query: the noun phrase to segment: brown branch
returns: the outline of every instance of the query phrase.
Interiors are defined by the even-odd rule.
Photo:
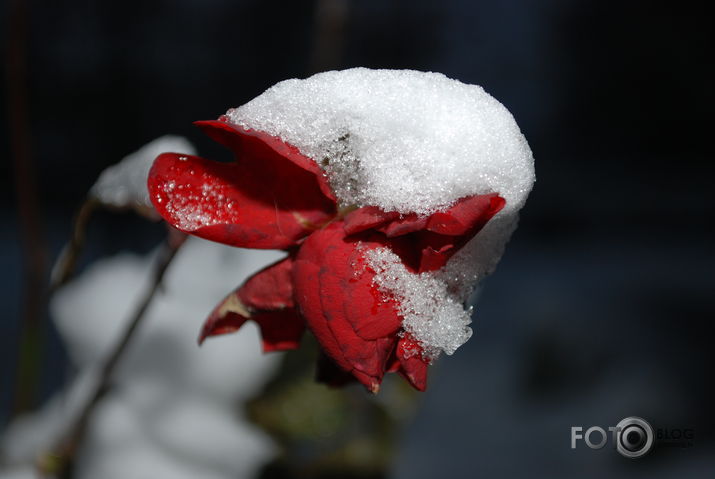
[[[14,0],[7,3],[5,67],[7,111],[10,135],[10,147],[13,164],[20,237],[23,252],[23,297],[21,335],[17,372],[14,409],[17,413],[33,405],[39,372],[43,319],[46,307],[46,270],[47,258],[39,209],[35,169],[31,151],[31,139],[27,103],[27,60],[26,47],[28,17],[26,3],[22,0]]]
[[[115,369],[123,356],[154,297],[160,287],[165,274],[181,245],[183,241],[178,241],[170,235],[163,245],[156,263],[150,288],[145,294],[134,313],[126,330],[105,362],[101,370],[98,381],[92,394],[73,423],[53,451],[40,458],[37,465],[40,473],[43,477],[50,475],[63,479],[69,477],[77,452],[82,443],[91,416],[96,407],[109,390]]]

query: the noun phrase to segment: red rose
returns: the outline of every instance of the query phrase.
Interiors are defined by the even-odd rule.
[[[398,256],[409,272],[418,273],[439,269],[504,206],[504,200],[496,194],[463,197],[447,210],[426,216],[383,211],[377,207],[367,206],[347,212],[341,211],[320,167],[292,146],[265,133],[243,129],[222,119],[197,123],[208,135],[233,151],[236,161],[220,163],[193,156],[165,153],[157,158],[149,174],[148,186],[152,203],[164,219],[179,230],[207,239],[239,247],[286,249],[286,258],[258,272],[223,300],[210,315],[203,328],[200,339],[237,330],[249,318],[260,326],[265,351],[296,349],[306,326],[315,336],[329,360],[323,359],[319,378],[333,384],[343,384],[347,373],[376,393],[385,372],[400,372],[416,389],[425,390],[428,359],[423,355],[421,345],[402,329],[398,299],[380,291],[373,280],[375,273],[365,259],[366,253],[377,248],[388,248]]]

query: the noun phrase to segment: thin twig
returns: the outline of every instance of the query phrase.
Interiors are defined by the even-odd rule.
[[[64,247],[53,269],[50,281],[50,294],[54,293],[61,286],[71,279],[74,274],[78,260],[84,248],[89,221],[95,211],[100,206],[100,202],[94,197],[88,197],[83,203],[74,218],[72,235],[69,242]]]
[[[92,394],[76,419],[63,437],[54,451],[41,458],[38,464],[38,469],[43,476],[51,475],[60,478],[68,477],[78,450],[84,437],[92,413],[110,388],[115,369],[123,356],[156,293],[160,288],[164,275],[183,242],[174,240],[170,237],[165,242],[160,252],[154,271],[150,288],[146,292],[133,315],[129,325],[102,367],[98,382]]]

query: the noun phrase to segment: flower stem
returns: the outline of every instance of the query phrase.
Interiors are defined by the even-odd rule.
[[[94,410],[109,390],[115,370],[135,334],[163,280],[165,274],[183,243],[174,239],[171,234],[161,248],[153,273],[151,285],[139,303],[126,329],[102,367],[98,381],[93,392],[80,412],[54,450],[40,458],[37,465],[41,477],[53,476],[62,479],[70,477],[72,466],[77,452],[84,438],[89,421]]]

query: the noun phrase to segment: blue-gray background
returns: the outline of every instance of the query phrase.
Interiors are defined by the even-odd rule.
[[[306,76],[315,70],[356,66],[432,70],[483,87],[510,108],[530,143],[537,161],[537,184],[498,272],[486,282],[475,320],[475,336],[454,357],[439,362],[421,411],[406,432],[393,474],[399,478],[471,477],[715,477],[713,389],[712,383],[714,302],[712,120],[713,97],[712,20],[698,3],[676,2],[666,7],[644,1],[622,2],[545,0],[510,0],[499,2],[393,0],[294,2],[216,0],[61,2],[28,2],[27,80],[29,131],[39,187],[40,239],[52,260],[69,234],[72,214],[101,170],[156,136],[174,132],[189,137],[206,157],[220,152],[190,124],[194,120],[215,118],[231,106],[240,105],[281,79]],[[22,305],[23,249],[10,151],[13,120],[3,115],[0,143],[2,153],[0,254],[2,270],[0,342],[0,426],[11,413]],[[643,460],[627,461],[610,450],[569,449],[570,426],[613,425],[629,414],[644,416],[657,426],[695,428],[695,445],[687,449],[659,448]],[[84,261],[124,249],[147,251],[163,232],[128,215],[100,215],[90,228],[91,247]],[[63,383],[66,359],[52,329],[47,330],[40,399]],[[13,44],[8,1],[2,16],[5,51]]]

